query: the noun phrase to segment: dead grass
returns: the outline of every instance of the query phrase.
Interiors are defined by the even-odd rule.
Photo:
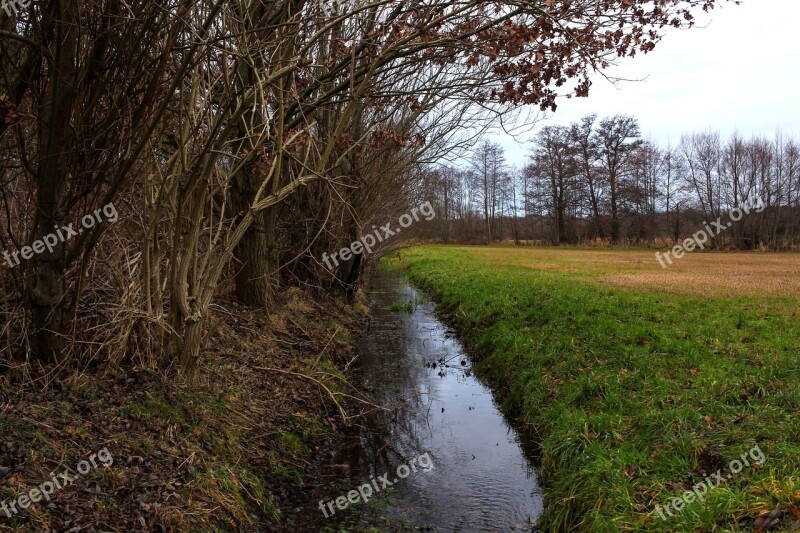
[[[357,328],[363,317],[357,310],[341,301],[319,302],[299,291],[292,291],[284,305],[268,315],[227,300],[210,323],[197,381],[192,387],[144,370],[100,367],[58,378],[48,387],[0,385],[0,500],[11,500],[49,478],[48,472],[73,465],[106,446],[114,457],[113,467],[91,473],[73,486],[57,492],[51,505],[37,504],[12,519],[0,515],[0,531],[61,531],[82,529],[109,531],[311,531],[304,521],[317,515],[304,508],[316,493],[327,494],[325,482],[332,479],[343,420],[338,403],[347,404],[348,418],[361,408],[348,401],[354,393],[338,370],[352,357],[350,339],[339,332]],[[259,369],[268,366],[282,370],[274,373]]]
[[[518,266],[539,270],[578,274],[602,283],[681,295],[724,297],[763,295],[794,298],[800,297],[800,253],[729,252],[689,253],[664,270],[656,259],[654,250],[620,249],[596,249],[501,247],[465,248],[471,254],[493,260],[499,264]]]

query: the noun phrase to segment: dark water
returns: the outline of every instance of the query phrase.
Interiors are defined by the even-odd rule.
[[[398,272],[382,270],[374,274],[368,293],[371,300],[372,322],[362,344],[356,370],[374,398],[388,409],[371,416],[349,454],[349,461],[361,479],[389,474],[393,492],[383,513],[394,522],[405,522],[429,531],[471,532],[532,531],[531,525],[542,512],[543,502],[535,473],[516,434],[495,405],[491,391],[472,375],[469,358],[451,332],[433,314],[433,304],[428,302],[417,305],[413,312],[390,310],[398,302],[414,302],[423,299]],[[411,463],[416,458],[418,467],[403,480],[398,477],[397,468]]]

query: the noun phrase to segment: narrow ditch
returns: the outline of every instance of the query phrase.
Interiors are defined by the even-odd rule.
[[[409,284],[401,272],[379,268],[372,278],[369,289],[372,317],[369,329],[361,344],[355,370],[361,383],[385,410],[375,411],[365,422],[342,457],[349,465],[352,477],[380,488],[381,514],[389,522],[424,531],[470,532],[529,531],[543,510],[543,500],[529,450],[497,407],[490,389],[472,373],[470,358],[452,332],[434,314],[434,306]]]

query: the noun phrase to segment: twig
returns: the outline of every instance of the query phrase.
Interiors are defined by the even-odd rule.
[[[287,317],[289,321],[302,331],[305,336],[310,339],[312,338],[304,328],[303,328],[295,321],[290,317]]]
[[[331,390],[322,382],[310,376],[301,373],[268,367],[253,367],[254,369],[294,376],[308,380],[316,384],[325,390],[338,409],[343,419],[346,423],[349,422],[349,418]]]
[[[341,326],[337,326],[336,330],[332,336],[330,338],[323,349],[319,354],[316,359],[316,363],[320,363],[319,362],[322,356],[325,352],[327,348],[338,333],[341,328]]]

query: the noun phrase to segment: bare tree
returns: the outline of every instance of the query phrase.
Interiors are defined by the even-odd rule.
[[[576,177],[578,169],[578,161],[576,157],[576,151],[570,143],[571,138],[569,128],[556,126],[547,126],[536,136],[535,147],[531,159],[529,173],[539,176],[548,183],[553,233],[552,240],[553,244],[558,245],[570,241],[566,218],[570,207],[576,204]]]
[[[481,205],[484,221],[487,243],[493,243],[496,236],[497,210],[500,203],[499,195],[507,177],[507,169],[502,148],[498,144],[487,141],[482,142],[475,151],[472,158],[472,165],[476,182],[476,189],[479,195],[479,201]]]
[[[597,143],[598,139],[593,133],[597,116],[593,114],[582,118],[580,122],[571,124],[572,139],[576,148],[581,174],[587,190],[595,236],[605,239],[605,233],[601,221],[600,206],[604,196],[604,192],[599,179],[600,171],[596,168],[600,161],[600,151]]]
[[[609,194],[611,222],[611,244],[620,244],[620,208],[622,181],[628,171],[629,154],[639,145],[640,129],[638,120],[632,117],[619,115],[601,120],[595,132],[600,157],[604,173],[603,179],[608,186]]]

